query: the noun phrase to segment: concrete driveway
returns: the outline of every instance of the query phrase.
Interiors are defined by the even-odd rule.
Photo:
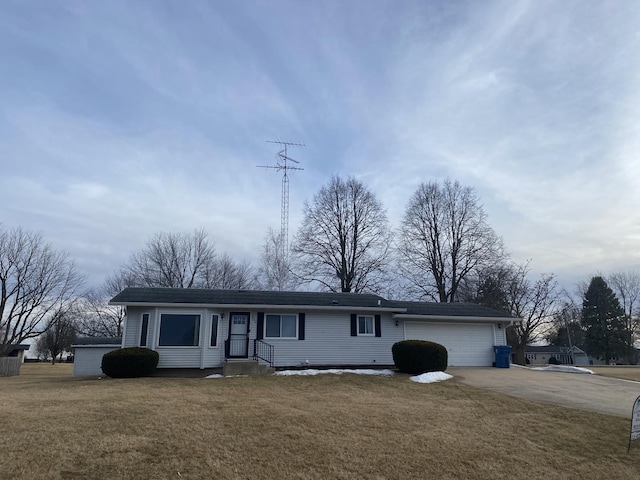
[[[640,383],[595,375],[531,370],[527,368],[513,367],[508,369],[475,367],[451,367],[446,370],[461,382],[468,385],[541,402],[554,404],[628,418],[631,418],[631,411],[634,401],[640,394]]]

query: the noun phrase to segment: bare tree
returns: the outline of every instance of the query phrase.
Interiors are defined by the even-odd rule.
[[[6,356],[14,345],[38,336],[49,328],[50,324],[56,313],[64,309],[73,301],[82,279],[65,253],[56,251],[44,241],[41,235],[18,228],[9,230],[0,225],[0,356]]]
[[[299,286],[299,281],[292,271],[289,252],[284,250],[282,234],[277,234],[270,228],[266,236],[261,257],[261,264],[259,270],[259,274],[262,286],[265,290],[288,291],[294,290]]]
[[[514,274],[514,265],[507,263],[498,263],[480,270],[475,271],[462,280],[458,288],[457,295],[459,300],[465,302],[469,302],[483,305],[501,312],[510,313],[509,303],[507,298],[508,292],[508,286]]]
[[[446,180],[442,183],[434,182],[421,184],[409,201],[402,223],[398,250],[401,258],[400,266],[403,273],[410,282],[418,298],[428,298],[441,302],[453,302],[457,300],[457,295],[461,282],[475,271],[481,270],[503,259],[504,255],[502,241],[487,223],[486,216],[475,191],[469,187],[463,187],[457,182]]]
[[[156,287],[190,288],[201,287],[206,283],[206,273],[212,270],[216,258],[215,249],[204,230],[196,230],[192,234],[170,233],[159,233],[150,239],[143,250],[132,255],[129,265],[124,269],[136,285]]]
[[[76,341],[77,335],[76,321],[71,311],[59,310],[53,317],[50,323],[50,327],[39,337],[36,343],[36,349],[38,353],[45,357],[51,357],[51,363],[55,365],[56,357],[60,356],[60,361],[62,356],[63,352],[71,350],[72,344]]]
[[[507,285],[506,298],[509,311],[513,316],[522,319],[521,323],[515,324],[507,328],[507,339],[516,354],[517,363],[525,365],[525,352],[526,346],[544,339],[548,328],[554,323],[554,317],[560,307],[560,296],[561,292],[553,274],[542,274],[536,281],[532,281],[528,278],[530,272],[529,263],[518,266],[514,266],[512,274]]]
[[[126,287],[137,286],[131,277],[127,275],[126,271],[120,271],[106,279],[102,286],[90,290],[84,293],[75,305],[75,311],[77,318],[77,328],[80,335],[92,337],[122,337],[125,310],[123,306],[112,306],[108,304],[109,300]]]
[[[640,300],[640,273],[636,271],[626,271],[613,273],[607,277],[607,282],[616,295],[625,313],[625,321],[627,330],[632,334],[633,343],[637,342],[640,337],[640,317],[638,309],[638,303]],[[634,364],[638,364],[638,353],[636,349],[630,349],[629,363]]]
[[[383,281],[389,255],[391,239],[386,212],[374,194],[355,178],[342,179],[338,176],[333,176],[328,185],[322,187],[311,202],[305,202],[303,223],[296,236],[292,250],[295,257],[296,273],[303,282],[316,282],[331,291],[350,292],[376,292],[383,288]]]
[[[557,333],[561,327],[559,313],[562,307],[561,292],[553,274],[543,274],[535,281],[531,281],[529,262],[521,265],[508,263],[498,264],[475,273],[461,282],[460,295],[461,300],[477,303],[509,314],[522,320],[522,322],[508,327],[506,331],[508,343],[512,346],[518,362],[524,364],[526,346],[544,339],[548,339],[552,330]],[[569,306],[563,305],[568,312]]]
[[[626,272],[618,272],[611,274],[607,278],[607,282],[611,287],[618,298],[625,312],[628,317],[633,317],[638,315],[638,303],[640,300],[640,273],[636,271],[628,271]]]
[[[574,347],[572,346],[584,347],[584,330],[582,326],[582,307],[576,304],[575,300],[567,296],[553,316],[553,322],[545,335],[545,339],[550,345],[554,345],[566,347]]]
[[[225,253],[214,261],[207,270],[204,276],[204,287],[208,288],[225,289],[254,289],[257,285],[257,276],[252,266],[247,262],[235,262],[229,255]]]

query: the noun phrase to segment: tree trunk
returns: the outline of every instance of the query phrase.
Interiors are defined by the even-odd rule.
[[[525,353],[526,345],[522,345],[515,349],[516,358],[516,362],[514,363],[521,365],[526,365]]]

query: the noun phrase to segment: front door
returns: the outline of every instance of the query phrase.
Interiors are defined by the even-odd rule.
[[[233,358],[247,358],[248,354],[248,336],[250,316],[248,312],[232,312],[230,315],[230,328],[228,357]]]

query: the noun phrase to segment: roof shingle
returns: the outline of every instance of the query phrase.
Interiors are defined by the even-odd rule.
[[[391,301],[374,294],[321,292],[290,292],[243,290],[186,289],[178,288],[127,288],[110,300],[112,304],[128,305],[143,304],[187,304],[210,305],[248,305],[336,307],[379,309],[396,313],[423,316],[500,318],[513,319],[510,315],[480,305],[469,303],[445,303],[425,302]]]

